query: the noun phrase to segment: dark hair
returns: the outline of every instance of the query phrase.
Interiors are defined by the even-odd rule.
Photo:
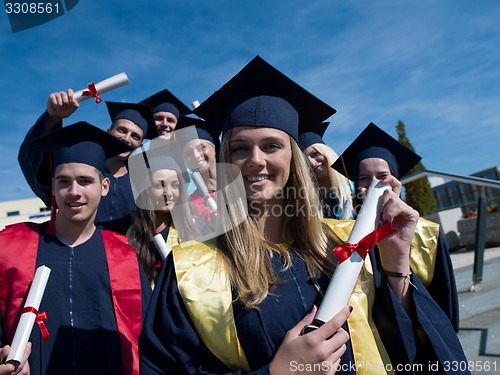
[[[146,191],[138,196],[137,201],[138,205],[131,226],[127,235],[129,240],[129,244],[135,249],[141,263],[150,282],[155,282],[159,271],[158,265],[162,260],[157,250],[153,241],[153,237],[157,234],[156,229],[159,223],[157,223],[156,211],[139,207],[154,207],[149,201],[151,196]],[[181,204],[182,214],[182,222],[181,227],[176,228],[180,240],[192,239],[196,237],[198,232],[194,223],[193,215],[188,204]],[[184,180],[181,175],[177,173],[180,182],[179,187],[179,195],[178,202],[182,203],[186,203],[189,199]]]

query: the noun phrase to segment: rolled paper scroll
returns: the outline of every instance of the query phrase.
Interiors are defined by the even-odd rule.
[[[334,272],[326,291],[322,302],[312,325],[305,327],[304,333],[315,329],[331,319],[347,305],[363,265],[364,259],[357,251],[353,251],[351,255],[344,261],[338,265]],[[378,203],[381,196],[385,190],[389,190],[391,186],[382,184],[379,180],[374,180],[370,185],[347,242],[349,244],[356,244],[374,231],[377,225],[379,213]]]
[[[93,97],[97,102],[101,101],[99,95],[123,86],[129,83],[128,78],[125,73],[121,73],[114,76],[95,84],[90,82],[87,89],[83,89],[75,92],[74,95],[74,99],[79,103]]]
[[[204,199],[205,204],[209,209],[211,214],[217,214],[217,205],[214,199],[213,198],[210,194],[206,185],[206,184],[201,175],[197,170],[192,173],[192,177],[195,184],[202,194]]]
[[[23,310],[12,341],[10,352],[5,362],[17,362],[17,366],[21,363],[34,323],[37,322],[40,326],[44,340],[48,339],[48,333],[43,322],[40,320],[46,318],[46,314],[40,314],[38,311],[51,270],[50,268],[42,265],[36,270],[32,284],[29,290]]]
[[[170,253],[171,249],[166,243],[162,235],[159,233],[160,234],[156,234],[153,238],[153,241],[163,261],[165,261],[166,257]]]

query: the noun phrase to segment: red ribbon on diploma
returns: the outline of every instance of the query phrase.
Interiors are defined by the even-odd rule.
[[[88,84],[88,90],[83,91],[82,96],[93,96],[95,99],[95,101],[98,105],[101,101],[102,103],[102,99],[99,96],[94,83],[92,82]]]
[[[40,313],[33,307],[24,307],[22,311],[21,312],[22,314],[27,313],[34,313],[36,316],[35,322],[38,324],[42,335],[43,342],[47,341],[49,339],[50,335],[48,331],[44,322],[44,320],[48,320],[48,316],[46,312],[42,312]]]
[[[212,198],[212,193],[214,193],[214,191],[210,191],[212,192],[208,192],[203,198],[205,202],[209,199]]]
[[[384,239],[399,230],[392,227],[392,223],[386,223],[386,224],[376,229],[369,234],[363,238],[356,244],[345,243],[336,247],[333,251],[335,255],[339,261],[339,264],[346,260],[351,256],[354,251],[358,252],[362,259],[364,260],[367,254],[369,249],[373,248],[378,242]]]

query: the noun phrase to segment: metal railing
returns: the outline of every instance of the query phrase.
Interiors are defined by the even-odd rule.
[[[487,188],[500,189],[500,181],[473,176],[458,175],[449,173],[426,170],[422,170],[414,173],[406,177],[401,179],[401,184],[405,184],[426,176],[433,176],[455,181],[458,182],[482,187],[478,200],[478,213],[476,227],[476,231],[474,261],[472,284],[470,291],[475,291],[481,289],[481,284],[483,276],[484,254],[485,249],[486,227],[486,218],[487,212],[486,207],[486,203],[484,195],[484,189]]]

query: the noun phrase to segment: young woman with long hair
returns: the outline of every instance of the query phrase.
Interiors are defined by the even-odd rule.
[[[354,218],[353,198],[353,183],[337,171],[330,167],[338,158],[336,152],[324,142],[323,136],[330,122],[324,122],[316,126],[309,127],[304,131],[299,134],[299,143],[308,160],[317,183],[324,218],[331,218],[343,220]]]
[[[172,150],[175,146],[174,142],[156,139],[147,151],[139,149],[132,154],[129,159],[129,167],[132,183],[135,189],[136,212],[131,226],[127,232],[128,242],[136,251],[150,282],[153,286],[156,279],[163,260],[153,240],[155,236],[161,235],[169,249],[182,241],[196,238],[198,233],[190,206],[189,199],[186,189],[186,175],[181,167],[182,159]],[[175,218],[178,225],[175,225],[172,213],[173,209],[177,210]]]
[[[221,161],[239,166],[247,199],[228,206],[229,220],[234,222],[233,228],[209,242],[193,242],[174,247],[160,276],[149,307],[140,340],[142,374],[184,373],[195,374],[256,373],[269,374],[326,373],[355,373],[369,366],[383,370],[399,365],[434,364],[444,370],[445,361],[465,360],[460,344],[449,322],[435,326],[426,319],[431,311],[440,311],[438,306],[429,302],[416,274],[410,276],[408,251],[419,215],[392,191],[386,191],[380,201],[381,217],[399,231],[379,242],[383,267],[401,278],[386,278],[379,270],[363,275],[376,279],[377,294],[373,304],[378,308],[377,327],[391,334],[391,341],[367,338],[357,348],[347,332],[374,335],[367,325],[372,316],[357,315],[355,320],[348,320],[354,312],[349,305],[313,332],[303,334],[303,328],[312,322],[337,262],[331,251],[336,243],[336,226],[324,224],[321,218],[319,202],[306,160],[297,143],[299,119],[323,121],[333,113],[333,109],[315,97],[257,56],[240,72],[196,109],[197,115],[223,127]],[[241,209],[248,209],[249,217],[237,224],[237,216]],[[420,327],[427,341],[421,342],[413,325]],[[385,350],[395,339],[397,352]],[[219,189],[226,185],[219,174]],[[445,339],[446,349],[436,348]]]

